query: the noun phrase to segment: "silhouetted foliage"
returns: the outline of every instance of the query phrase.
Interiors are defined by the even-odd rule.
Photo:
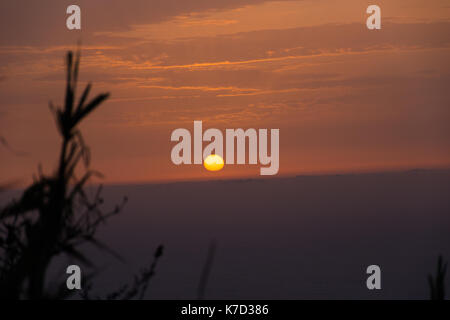
[[[199,300],[204,300],[207,285],[209,276],[211,272],[217,245],[216,247],[216,241],[212,241],[209,247],[206,260],[203,268],[202,271],[197,292],[197,299]]]
[[[55,107],[50,102],[50,108],[55,116],[57,127],[62,140],[57,170],[53,175],[47,176],[40,171],[38,176],[30,186],[25,189],[20,199],[14,200],[0,211],[0,298],[18,299],[23,298],[35,299],[52,298],[66,298],[70,293],[66,287],[65,281],[62,281],[61,286],[52,292],[45,288],[46,272],[51,261],[60,254],[64,254],[88,266],[92,266],[92,262],[78,249],[81,244],[90,243],[104,250],[112,251],[95,237],[97,228],[110,217],[120,212],[127,200],[126,198],[110,212],[103,212],[100,207],[103,202],[100,186],[92,199],[87,196],[85,186],[93,176],[100,176],[98,172],[89,169],[90,155],[89,149],[85,144],[81,133],[77,126],[108,97],[108,93],[99,94],[89,102],[88,97],[92,84],[87,85],[77,104],[76,101],[76,90],[80,57],[78,52],[75,59],[71,51],[67,55],[67,80],[64,107]],[[139,294],[146,288],[146,284],[154,273],[155,262],[151,269],[140,278]],[[81,162],[85,166],[84,174],[78,179],[75,173]],[[89,287],[89,276],[84,276],[84,283]],[[162,253],[162,246],[158,252],[157,259]],[[133,296],[129,293],[126,297]]]
[[[103,299],[110,300],[124,300],[139,299],[143,299],[148,286],[148,284],[151,279],[155,274],[156,267],[160,258],[162,257],[163,253],[163,247],[161,244],[156,250],[153,257],[153,261],[149,268],[145,268],[141,270],[139,274],[134,276],[134,280],[131,285],[125,284],[120,287],[116,290],[106,295]],[[93,300],[91,299],[99,300],[103,298],[99,296],[92,297],[90,293],[91,289],[91,284],[82,291],[81,295],[83,299],[88,300]]]
[[[434,278],[431,274],[429,275],[428,276],[428,281],[430,289],[430,296],[431,300],[444,300],[445,298],[445,278],[447,266],[447,262],[444,263],[441,255],[439,255],[437,265],[436,275]]]

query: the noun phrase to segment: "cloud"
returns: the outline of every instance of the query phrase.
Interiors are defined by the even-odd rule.
[[[147,70],[156,72],[165,70],[236,69],[252,68],[256,65],[279,63],[285,63],[291,65],[296,60],[317,57],[334,57],[346,55],[356,55],[397,50],[418,50],[450,47],[450,39],[446,36],[450,31],[450,22],[437,22],[435,23],[385,24],[383,30],[375,34],[369,33],[358,24],[317,26],[278,30],[265,30],[227,35],[186,39],[182,41],[142,41],[134,43],[131,39],[125,50],[105,50],[105,55],[98,57],[100,62],[114,66],[121,66],[135,70]]]
[[[262,3],[268,0],[186,0],[134,0],[132,3],[120,0],[81,0],[77,1],[82,13],[82,31],[68,31],[65,26],[66,8],[74,2],[67,0],[55,1],[51,0],[30,1],[26,0],[0,1],[0,45],[31,45],[36,46],[66,44],[73,44],[82,38],[84,43],[91,43],[94,32],[117,32],[127,30],[133,25],[158,23],[182,14],[198,11],[217,10],[235,8]],[[102,38],[95,38],[95,42],[100,42]]]

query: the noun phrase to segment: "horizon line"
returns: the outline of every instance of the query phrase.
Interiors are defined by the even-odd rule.
[[[291,172],[279,174],[272,176],[250,175],[232,175],[232,176],[216,178],[212,177],[193,177],[174,179],[149,180],[145,181],[117,181],[103,182],[99,180],[90,183],[85,186],[89,187],[98,186],[128,186],[151,185],[164,185],[182,183],[220,182],[247,181],[261,181],[279,179],[285,179],[303,177],[315,177],[349,175],[362,175],[392,173],[402,173],[426,171],[450,171],[450,165],[445,166],[422,167],[400,168],[382,168],[337,170],[325,171]],[[0,182],[0,191],[14,191],[23,190],[30,185],[28,184],[22,184],[16,181],[10,181]]]
[[[427,167],[396,168],[357,170],[346,170],[307,172],[295,172],[280,174],[274,176],[244,175],[240,176],[238,175],[218,178],[208,177],[203,177],[180,179],[167,179],[159,180],[137,181],[115,181],[103,183],[94,183],[88,185],[90,186],[100,185],[109,186],[125,186],[154,185],[162,185],[182,183],[222,182],[245,181],[259,181],[305,177],[315,177],[349,175],[368,175],[372,174],[399,173],[422,172],[427,171],[450,171],[450,166],[443,166],[441,167]]]

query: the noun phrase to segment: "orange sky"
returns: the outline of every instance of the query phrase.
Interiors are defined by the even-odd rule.
[[[74,1],[2,1],[0,7],[0,134],[15,151],[0,145],[0,181],[28,182],[40,162],[47,173],[54,168],[59,142],[48,102],[62,103],[64,88],[64,51],[74,48],[78,40],[82,40],[81,80],[94,82],[94,93],[109,91],[112,97],[86,121],[82,128],[84,136],[92,150],[92,167],[104,172],[106,182],[134,182],[244,176],[258,177],[260,165],[227,166],[219,173],[209,173],[201,166],[175,166],[170,162],[171,130],[182,127],[193,130],[193,120],[203,120],[203,128],[280,128],[280,174],[446,167],[450,166],[450,89],[450,4],[448,0],[344,1],[305,0],[293,1],[269,1],[257,0],[77,1],[82,10],[82,31],[68,31],[65,26],[65,8]],[[379,4],[382,14],[382,30],[370,32],[365,26],[365,9],[370,4]]]

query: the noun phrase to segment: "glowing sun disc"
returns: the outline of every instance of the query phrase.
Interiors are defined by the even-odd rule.
[[[218,171],[222,169],[224,165],[224,163],[223,158],[219,155],[215,154],[211,154],[204,159],[204,167],[209,171]]]

